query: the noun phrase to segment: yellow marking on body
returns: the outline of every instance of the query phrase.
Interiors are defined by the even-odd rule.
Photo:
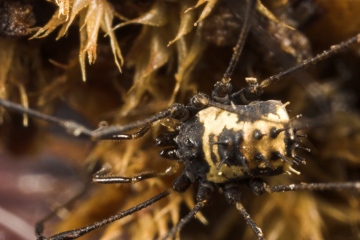
[[[210,166],[210,170],[208,174],[208,180],[215,182],[224,182],[229,180],[226,176],[231,175],[232,178],[235,172],[241,172],[244,167],[234,166],[228,166],[224,163],[217,171],[217,166],[221,161],[220,157],[218,153],[218,144],[210,144],[210,136],[213,135],[214,137],[214,142],[218,141],[218,137],[222,132],[224,128],[235,131],[239,131],[243,129],[243,127],[238,120],[238,115],[233,113],[228,112],[214,107],[210,107],[203,110],[198,113],[199,121],[203,124],[205,129],[202,140],[203,146],[204,158]],[[215,155],[215,164],[211,157],[211,153]]]
[[[285,134],[283,131],[274,139],[270,137],[270,131],[272,127],[279,129],[283,128],[289,121],[289,117],[281,102],[272,100],[271,102],[276,106],[276,113],[269,113],[258,120],[253,119],[241,121],[238,114],[229,112],[225,110],[214,107],[210,107],[203,110],[198,113],[199,121],[204,125],[204,133],[202,137],[204,160],[209,164],[210,169],[207,175],[207,180],[217,183],[225,182],[237,178],[243,177],[246,173],[245,167],[241,166],[229,166],[225,163],[218,170],[217,168],[221,160],[218,151],[218,144],[211,144],[209,136],[213,136],[213,141],[217,142],[220,135],[224,129],[230,130],[235,133],[241,131],[243,132],[243,140],[239,147],[247,160],[249,170],[260,168],[265,168],[267,164],[261,163],[253,159],[256,153],[260,153],[267,159],[271,158],[271,153],[277,151],[284,156],[286,155]],[[271,161],[271,168],[275,169],[280,167],[284,167],[285,162],[281,159]],[[254,139],[253,134],[256,129],[260,130],[264,135],[262,139],[258,140]],[[260,107],[262,101],[251,105],[255,106],[257,103]],[[215,164],[211,156],[212,153],[215,157]]]

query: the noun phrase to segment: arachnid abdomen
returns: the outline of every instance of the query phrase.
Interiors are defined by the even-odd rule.
[[[215,107],[209,107],[199,111],[195,117],[183,124],[176,140],[178,144],[180,158],[184,159],[186,166],[192,172],[208,181],[216,183],[223,183],[256,176],[273,175],[277,175],[285,172],[291,169],[292,158],[294,157],[295,141],[294,129],[290,125],[290,120],[284,105],[279,101],[268,101],[254,102],[248,105],[242,105],[230,106],[227,110]]]

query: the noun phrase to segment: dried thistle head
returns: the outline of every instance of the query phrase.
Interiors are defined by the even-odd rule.
[[[59,7],[49,22],[45,26],[40,28],[32,38],[42,38],[47,36],[58,27],[61,26],[57,39],[64,36],[77,17],[78,21],[77,23],[80,29],[80,38],[79,61],[81,66],[82,78],[84,82],[86,80],[85,61],[87,55],[89,64],[93,64],[95,62],[97,55],[96,50],[99,31],[101,29],[110,39],[111,48],[114,56],[114,61],[121,72],[121,64],[123,64],[123,59],[113,28],[112,23],[116,14],[111,4],[104,0],[98,0],[94,1],[86,0],[76,0],[74,1],[56,1]]]

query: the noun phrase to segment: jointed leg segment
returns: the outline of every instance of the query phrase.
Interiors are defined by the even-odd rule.
[[[142,181],[147,179],[165,176],[169,176],[175,174],[179,168],[179,164],[175,162],[175,164],[167,168],[165,171],[161,172],[155,172],[145,173],[132,177],[113,176],[109,175],[99,175],[95,174],[93,178],[93,182],[105,184],[122,183],[134,183]]]

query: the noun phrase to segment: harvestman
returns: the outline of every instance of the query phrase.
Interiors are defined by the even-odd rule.
[[[195,182],[199,182],[199,188],[196,195],[196,204],[193,209],[172,228],[163,239],[171,238],[204,207],[210,203],[215,189],[222,189],[226,199],[229,203],[234,204],[258,239],[265,239],[261,230],[252,219],[241,203],[241,193],[239,186],[246,184],[258,195],[265,193],[305,190],[311,191],[336,190],[360,190],[360,182],[297,184],[270,186],[260,177],[277,175],[296,170],[292,166],[306,162],[295,150],[308,150],[298,144],[296,130],[292,125],[284,105],[279,101],[256,101],[266,87],[292,73],[323,60],[355,43],[360,42],[360,34],[334,46],[313,58],[258,83],[255,78],[246,78],[248,85],[239,91],[233,93],[230,79],[241,52],[250,27],[251,18],[256,2],[252,0],[247,3],[243,26],[231,60],[229,66],[222,79],[216,83],[211,96],[199,93],[192,97],[188,105],[174,104],[168,108],[148,118],[125,125],[118,125],[106,127],[96,130],[89,129],[75,122],[43,114],[4,99],[0,99],[0,105],[11,111],[29,115],[58,125],[75,136],[85,136],[93,140],[114,139],[129,140],[141,137],[151,129],[153,123],[164,118],[173,118],[182,122],[174,131],[161,134],[156,140],[156,145],[166,147],[160,152],[161,156],[175,161],[174,165],[163,172],[148,173],[132,177],[122,177],[106,176],[99,174],[93,175],[93,182],[102,183],[133,183],[152,178],[175,174],[178,164],[184,164],[184,169],[173,183],[173,187],[127,210],[85,227],[60,233],[48,238],[43,236],[43,224],[47,217],[42,220],[37,224],[36,233],[38,239],[75,239],[94,230],[145,208],[175,192],[184,192]],[[135,133],[128,134],[127,132],[136,129]]]

